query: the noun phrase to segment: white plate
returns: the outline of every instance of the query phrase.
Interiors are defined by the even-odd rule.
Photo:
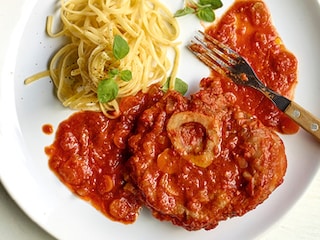
[[[69,116],[71,111],[63,108],[53,94],[50,79],[44,79],[26,87],[23,83],[25,78],[47,68],[48,60],[59,45],[59,41],[47,37],[44,30],[46,16],[53,13],[56,8],[56,0],[13,0],[11,4],[12,21],[16,21],[15,29],[7,29],[11,34],[3,56],[0,87],[1,118],[0,139],[0,172],[1,180],[11,195],[20,206],[33,220],[58,239],[159,239],[251,239],[264,231],[288,211],[302,194],[312,179],[320,164],[320,144],[302,130],[294,136],[280,136],[284,139],[288,161],[288,168],[284,183],[261,205],[244,216],[223,222],[215,230],[191,232],[173,226],[169,223],[156,220],[144,209],[135,224],[125,225],[110,221],[87,203],[74,196],[62,185],[48,168],[44,147],[52,143],[54,135],[48,136],[43,134],[41,128],[43,124],[50,123],[56,128],[59,122]],[[298,0],[266,0],[279,33],[287,46],[299,58],[299,83],[297,87],[295,100],[319,117],[320,115],[319,98],[320,86],[318,72],[320,57],[320,30],[318,24],[320,20],[319,4],[317,0],[302,1]],[[179,77],[190,82],[191,91],[196,91],[199,78],[208,75],[208,70],[187,51],[183,49]],[[181,38],[184,42],[189,41],[200,25],[193,16],[178,19],[181,25]],[[168,7],[174,12],[183,1],[164,0]],[[225,7],[217,14],[221,14],[231,4],[232,0],[224,0]]]

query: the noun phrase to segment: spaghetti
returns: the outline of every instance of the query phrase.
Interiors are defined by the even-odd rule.
[[[173,89],[179,58],[179,44],[175,41],[179,34],[178,24],[172,13],[162,4],[156,0],[70,0],[66,1],[61,0],[61,12],[62,30],[53,34],[53,16],[48,17],[47,26],[47,31],[50,37],[59,37],[66,36],[70,39],[69,43],[63,46],[53,57],[48,71],[38,74],[27,79],[26,83],[31,82],[47,74],[51,77],[57,89],[57,96],[64,106],[79,110],[103,111],[108,117],[113,117],[119,114],[118,100],[126,96],[133,95],[140,91],[146,92],[150,85],[157,83],[162,85],[167,81],[168,71],[170,76],[170,88]],[[119,91],[116,99],[106,103],[100,103],[97,94],[97,88],[100,81],[107,78],[109,69],[130,70],[132,73],[132,80],[128,81],[117,80]],[[119,35],[128,42],[130,50],[127,56],[119,61],[112,55],[112,47],[115,34]],[[173,65],[168,57],[171,52],[173,53]]]

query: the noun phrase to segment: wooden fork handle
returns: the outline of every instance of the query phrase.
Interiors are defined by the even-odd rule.
[[[320,120],[312,114],[298,104],[292,101],[291,102],[284,112],[299,125],[304,129],[315,137],[320,141]]]

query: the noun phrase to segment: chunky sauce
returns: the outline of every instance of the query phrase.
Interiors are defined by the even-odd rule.
[[[93,112],[79,112],[75,113],[59,125],[54,143],[45,149],[46,153],[49,157],[49,165],[51,169],[67,187],[83,199],[88,201],[99,210],[111,219],[125,223],[130,223],[134,222],[141,204],[137,196],[134,188],[128,180],[128,174],[125,163],[128,158],[127,144],[127,140],[130,136],[136,120],[141,111],[158,100],[162,93],[156,88],[154,92],[151,88],[148,94],[138,94],[134,97],[128,97],[121,102],[120,105],[122,116],[117,119],[109,119],[101,113]]]
[[[131,174],[132,180],[142,193],[142,199],[157,219],[169,221],[188,230],[211,229],[217,226],[220,221],[236,216],[241,216],[263,202],[276,187],[282,183],[286,168],[286,158],[283,144],[278,135],[273,131],[266,127],[253,116],[243,111],[235,104],[233,94],[221,92],[219,88],[211,88],[202,90],[192,95],[190,100],[174,92],[170,92],[156,104],[143,113],[137,124],[136,133],[129,139],[128,143],[132,153],[129,162],[132,169]]]
[[[129,180],[129,172],[126,163],[129,157],[127,140],[132,136],[137,120],[143,111],[151,106],[161,98],[163,93],[155,86],[146,94],[139,93],[135,96],[123,99],[120,104],[121,116],[116,119],[108,119],[102,113],[86,112],[75,113],[59,125],[54,143],[46,148],[46,152],[49,157],[49,165],[51,169],[66,186],[77,195],[86,200],[111,219],[125,223],[132,223],[136,219],[141,203],[139,193]],[[288,97],[292,97],[293,89],[296,83],[297,62],[294,56],[285,50],[270,21],[270,17],[263,3],[252,1],[237,1],[233,6],[222,18],[217,26],[206,29],[210,34],[228,44],[248,59],[257,72],[258,76],[273,89]],[[240,87],[212,72],[212,81],[220,81],[224,92],[233,92],[236,97],[236,103],[246,111],[256,114],[265,124],[285,133],[292,133],[297,131],[298,127],[282,114],[258,92],[249,88]],[[185,141],[196,148],[204,137],[204,130],[196,124],[186,126],[186,132],[180,133],[187,136],[192,131],[195,137],[184,137]],[[160,159],[159,164],[166,171],[178,171],[171,165],[166,165],[166,158]],[[198,178],[190,176],[190,193],[196,190],[192,182]],[[230,136],[229,144],[231,148],[234,143]],[[148,143],[144,145],[139,147],[148,148]],[[201,82],[206,85],[207,79]],[[147,119],[151,123],[155,119]],[[145,124],[144,128],[152,127]],[[161,134],[156,139],[161,140]]]
[[[263,1],[241,0],[237,0],[233,5],[223,16],[217,24],[209,27],[206,31],[215,38],[225,43],[238,52],[247,59],[255,71],[258,77],[268,86],[272,89],[289,98],[293,98],[293,92],[297,82],[297,60],[294,55],[287,50],[283,44],[275,28],[272,24],[270,14],[264,2]],[[212,72],[212,78],[222,83],[225,92],[233,92],[237,97],[237,103],[245,110],[257,116],[265,125],[273,128],[279,132],[290,134],[298,131],[298,126],[278,109],[265,97],[259,92],[248,87],[238,86],[228,79],[220,76],[218,73]]]

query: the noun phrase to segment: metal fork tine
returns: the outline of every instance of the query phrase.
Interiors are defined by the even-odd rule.
[[[199,31],[203,39],[203,40],[196,36],[195,37],[201,44],[206,45],[208,49],[212,51],[223,59],[229,64],[233,65],[237,64],[237,61],[233,58],[237,58],[239,57],[238,54],[228,47],[219,42],[215,39],[213,38],[209,35],[201,31]],[[205,41],[205,39],[209,40],[209,42],[207,41]]]
[[[214,70],[222,74],[225,72],[230,70],[229,65],[214,54],[213,54],[212,50],[208,48],[206,44],[204,44],[201,40],[197,39],[200,42],[191,42],[196,45],[193,45],[189,46],[189,47],[196,56],[208,66]]]
[[[197,51],[194,49],[193,48],[195,45],[189,45],[188,47],[191,51],[198,59],[204,63],[209,67],[215,71],[223,75],[226,73],[224,72],[230,70],[228,69],[223,69],[222,66],[228,67],[224,62],[223,65],[220,64],[216,61],[220,61],[214,56],[209,56],[208,52],[201,53]],[[198,45],[199,47],[198,43],[192,43]],[[214,59],[215,58],[217,59]]]
[[[219,72],[220,74],[224,75],[233,70],[233,66],[238,63],[237,58],[239,57],[236,52],[235,52],[226,46],[220,43],[212,37],[201,31],[199,31],[199,34],[194,37],[196,41],[191,41],[191,43],[188,47],[196,56],[199,59],[215,71]]]
[[[210,41],[214,46],[212,46],[211,50],[218,49],[219,49],[218,51],[220,52],[222,57],[229,61],[229,60],[232,61],[232,64],[236,64],[237,62],[235,59],[242,57],[236,52],[230,48],[212,37],[206,33],[199,31],[200,34],[206,39]],[[232,55],[233,58],[231,58]]]
[[[199,37],[195,36],[195,39],[207,50],[206,53],[211,58],[216,62],[222,67],[223,67],[228,70],[229,70],[228,64],[230,64],[230,60],[232,59],[229,59],[226,57],[224,55],[221,51],[216,48],[213,47],[215,46],[210,46],[210,44],[206,42],[205,42],[201,39]]]

